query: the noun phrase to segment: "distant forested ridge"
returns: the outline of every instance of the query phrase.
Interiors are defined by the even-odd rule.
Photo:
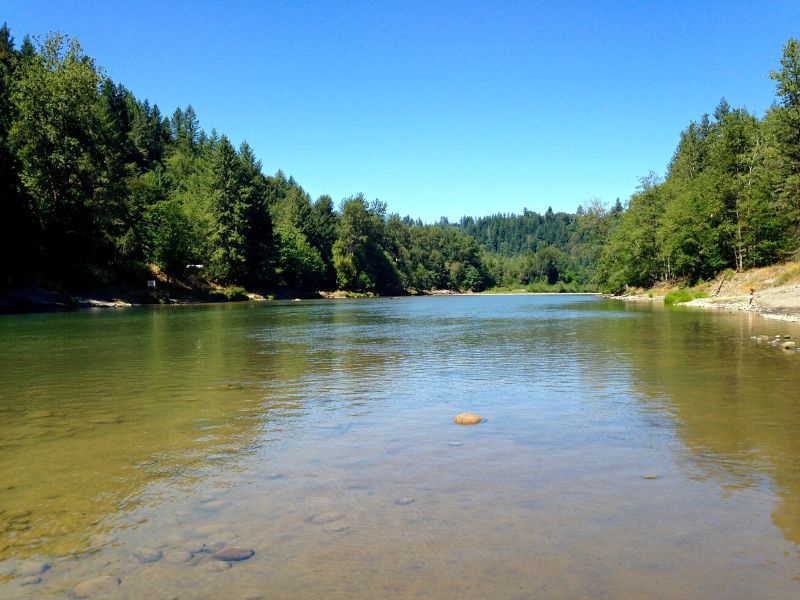
[[[778,83],[778,101],[761,120],[722,101],[712,117],[707,116],[684,131],[665,180],[649,175],[629,201],[610,207],[594,199],[572,214],[556,212],[497,215],[431,224],[389,213],[386,203],[356,194],[336,204],[327,194],[313,200],[297,181],[279,171],[268,177],[247,142],[236,148],[225,135],[203,130],[191,105],[167,114],[107,76],[72,38],[56,33],[35,44],[27,35],[18,48],[8,27],[2,26],[0,40],[0,286],[12,287],[51,281],[69,287],[131,283],[138,286],[155,271],[168,278],[199,277],[214,284],[243,286],[255,290],[344,290],[385,293],[442,288],[479,291],[495,285],[571,291],[600,288],[616,292],[628,285],[646,285],[660,279],[706,279],[725,267],[744,268],[782,260],[796,251],[800,237],[800,51],[794,39],[787,44],[780,70],[771,75]]]

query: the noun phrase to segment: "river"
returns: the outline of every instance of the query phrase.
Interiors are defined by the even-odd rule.
[[[766,321],[757,316],[619,303],[592,296],[469,296],[157,307],[0,316],[0,598],[195,598],[270,599],[337,598],[792,599],[800,597],[800,354],[752,341],[751,335],[800,335],[800,325]],[[224,547],[253,549],[253,557],[235,564],[213,559],[213,552]],[[470,427],[453,424],[455,414],[468,410],[486,417],[484,423]]]

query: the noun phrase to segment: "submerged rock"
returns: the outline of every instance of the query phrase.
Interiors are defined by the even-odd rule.
[[[207,550],[206,544],[198,541],[199,542],[189,542],[184,549],[189,552],[193,554],[201,553]]]
[[[186,551],[170,551],[164,555],[164,559],[166,563],[173,564],[184,564],[188,562],[193,558],[193,553]]]
[[[483,421],[483,417],[473,413],[466,412],[458,414],[454,419],[454,422],[461,425],[472,425],[477,424]]]
[[[415,500],[414,498],[408,497],[402,497],[395,500],[395,504],[403,506],[408,505],[414,502]]]
[[[21,564],[16,571],[19,576],[30,577],[40,575],[49,569],[49,564],[44,562],[38,562],[30,561]]]
[[[20,586],[36,585],[42,582],[42,578],[39,576],[32,576],[21,580],[19,583]]]
[[[120,585],[121,581],[116,577],[109,575],[104,575],[84,581],[74,586],[73,591],[73,595],[80,599],[89,598],[94,595],[112,593]]]
[[[156,562],[162,558],[162,552],[156,549],[143,547],[144,548],[139,548],[134,551],[134,555],[139,562],[143,564],[147,563]]]
[[[322,525],[330,523],[344,518],[346,516],[342,513],[336,512],[329,512],[316,515],[310,518],[310,522],[317,525]]]
[[[213,556],[213,558],[219,561],[242,561],[250,558],[256,553],[251,549],[246,549],[231,547],[225,548],[217,552]]]
[[[214,560],[206,563],[203,565],[203,569],[209,571],[214,572],[218,572],[227,570],[231,568],[231,563],[226,561],[218,561]]]
[[[209,540],[205,547],[204,552],[213,554],[225,548],[227,542],[223,540]]]

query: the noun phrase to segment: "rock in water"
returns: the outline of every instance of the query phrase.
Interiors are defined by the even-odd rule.
[[[159,550],[150,548],[139,548],[134,551],[134,555],[139,562],[143,564],[148,563],[155,562],[161,559],[163,553]]]
[[[791,350],[796,348],[796,342],[792,341],[787,341],[782,343],[781,347],[785,350]]]
[[[88,598],[94,595],[101,594],[108,594],[113,592],[121,584],[120,579],[109,575],[105,575],[84,581],[76,585],[73,589],[74,596],[81,599]]]
[[[458,414],[454,419],[454,422],[461,425],[472,425],[477,424],[483,421],[483,417],[473,413],[466,412]]]
[[[657,479],[658,477],[658,475],[653,473],[647,473],[642,477],[645,479]]]
[[[217,552],[213,556],[213,558],[220,561],[242,561],[250,558],[256,553],[251,549],[246,549],[231,547],[225,548]]]
[[[311,523],[318,525],[322,525],[330,523],[341,519],[345,516],[343,513],[335,512],[330,512],[326,513],[323,513],[313,516],[310,520]]]
[[[173,564],[184,564],[188,562],[193,558],[193,554],[186,551],[177,550],[168,552],[164,555],[164,559],[166,563]]]
[[[17,574],[24,577],[32,577],[40,575],[49,569],[49,564],[43,562],[39,562],[29,561],[31,562],[26,562],[20,565],[17,570]]]
[[[408,497],[402,497],[395,500],[395,504],[402,506],[408,505],[414,502],[415,500],[414,498]]]

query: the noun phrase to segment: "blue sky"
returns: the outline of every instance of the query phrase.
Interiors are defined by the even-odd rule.
[[[682,129],[714,108],[721,97],[761,115],[774,100],[774,83],[768,78],[788,37],[800,37],[800,3],[795,2],[463,2],[409,1],[353,2],[183,1],[159,2],[7,0],[0,5],[0,15],[20,43],[24,34],[42,35],[53,29],[75,36],[110,76],[168,113],[192,103],[205,130],[216,129],[238,143],[247,139],[270,174],[280,168],[293,175],[313,197],[327,192],[337,200],[359,192],[388,202],[390,211],[432,220],[503,212],[572,210],[595,196],[606,202],[629,197],[643,174],[664,172]]]

